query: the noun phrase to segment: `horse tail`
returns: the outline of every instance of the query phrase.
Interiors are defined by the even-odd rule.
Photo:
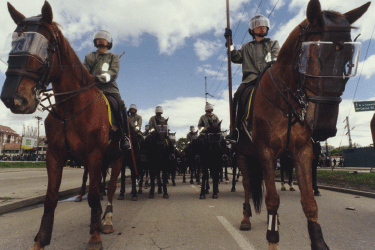
[[[247,158],[247,165],[250,182],[249,184],[250,186],[250,194],[251,192],[254,208],[256,213],[260,213],[261,211],[261,206],[263,202],[263,174],[261,165],[259,159],[256,157],[251,156]]]

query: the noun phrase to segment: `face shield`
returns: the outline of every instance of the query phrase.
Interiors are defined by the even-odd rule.
[[[19,36],[17,32],[14,32],[12,36],[12,47],[8,57],[23,56],[31,56],[38,60],[39,62],[44,63],[48,56],[48,48],[49,42],[44,36],[39,33],[33,32],[24,32]]]
[[[359,57],[361,46],[361,42],[348,42],[342,43],[322,42],[318,41],[316,42],[303,42],[302,45],[300,59],[299,72],[307,76],[316,77],[348,78],[356,75]]]
[[[168,126],[166,125],[157,125],[157,132],[160,133],[167,133],[168,131]]]

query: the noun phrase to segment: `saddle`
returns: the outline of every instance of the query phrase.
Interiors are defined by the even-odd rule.
[[[258,78],[256,84],[247,86],[242,92],[239,97],[238,104],[238,112],[237,116],[238,122],[238,128],[240,131],[244,131],[250,138],[251,140],[252,122],[254,96],[258,88],[258,86],[263,76],[267,70],[271,67],[274,62],[275,61],[270,61],[267,65]]]

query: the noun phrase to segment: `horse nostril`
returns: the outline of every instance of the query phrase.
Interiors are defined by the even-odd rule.
[[[20,100],[16,99],[14,99],[14,105],[17,106],[21,106],[21,104],[22,104]]]

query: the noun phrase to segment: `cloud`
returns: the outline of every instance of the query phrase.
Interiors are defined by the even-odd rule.
[[[194,50],[200,61],[204,61],[206,60],[210,57],[219,52],[222,47],[222,42],[218,41],[219,40],[213,41],[205,40],[201,39],[197,39],[197,40],[194,45]]]
[[[363,75],[368,79],[373,75],[375,74],[375,66],[374,68],[375,62],[375,55],[372,55],[365,60],[367,61],[364,61],[360,62],[358,67],[357,70],[357,75],[361,73]]]

